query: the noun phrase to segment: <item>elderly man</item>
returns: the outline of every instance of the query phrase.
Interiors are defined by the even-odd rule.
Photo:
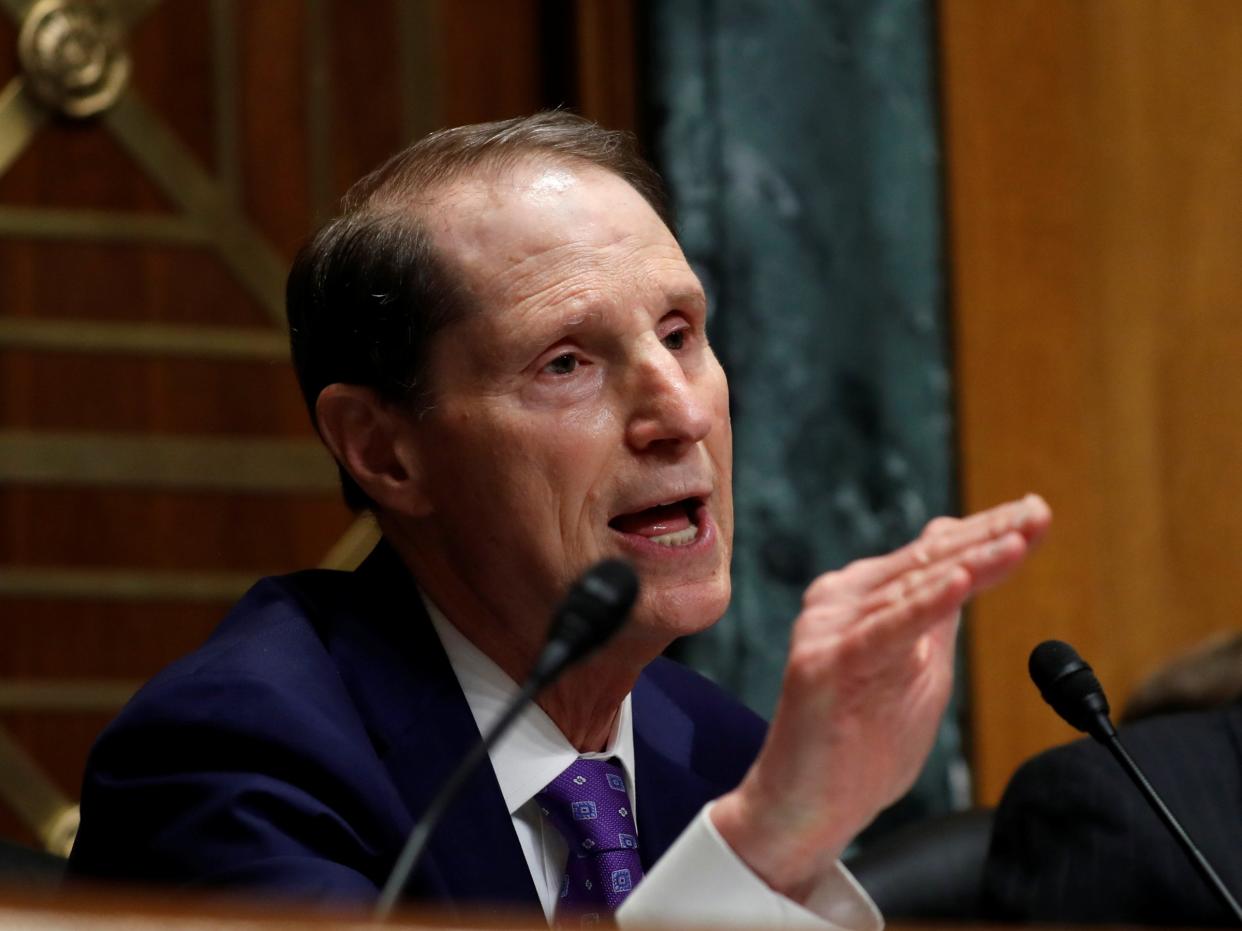
[[[957,612],[968,595],[1008,575],[1049,525],[1048,508],[1034,496],[964,520],[938,519],[909,547],[815,579],[794,624],[783,694],[770,728],[690,672],[657,658],[673,639],[714,624],[730,601],[731,447],[726,379],[707,342],[705,295],[670,230],[658,179],[621,137],[563,112],[439,132],[399,154],[349,192],[343,210],[300,255],[289,279],[289,311],[295,364],[318,432],[340,465],[347,501],[375,513],[385,541],[356,573],[304,573],[259,583],[203,648],[154,679],[99,741],[88,769],[74,869],[78,874],[263,889],[327,898],[371,898],[439,783],[526,676],[544,639],[552,610],[573,580],[596,559],[619,556],[633,564],[643,586],[630,622],[606,648],[548,689],[465,792],[409,885],[412,898],[539,907],[549,918],[598,917],[627,898],[620,919],[875,925],[878,917],[836,861],[852,837],[911,784],[930,746],[950,689]],[[609,820],[612,841],[579,830]]]

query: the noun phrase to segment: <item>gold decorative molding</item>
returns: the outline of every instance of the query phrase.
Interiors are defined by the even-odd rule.
[[[103,118],[114,136],[169,198],[207,230],[217,253],[235,275],[251,292],[268,313],[271,321],[283,331],[286,327],[284,304],[284,285],[287,263],[257,231],[232,203],[217,181],[204,170],[186,147],[147,107],[135,93],[127,90]]]
[[[38,0],[24,16],[19,34],[18,55],[31,95],[51,110],[72,118],[85,118],[99,114],[114,104],[127,84],[130,70],[129,57],[123,43],[124,25],[108,2],[82,0]]]
[[[62,855],[67,854],[77,827],[77,806],[65,797],[24,749],[0,727],[0,795],[18,816],[37,833],[45,847]]]
[[[36,831],[46,850],[66,859],[71,853],[80,825],[80,808],[78,804],[67,803],[60,810],[56,811],[36,827]]]
[[[255,328],[207,327],[67,320],[27,317],[0,316],[0,349],[23,349],[93,353],[284,363],[288,361],[289,349],[286,340],[277,332]]]
[[[123,706],[142,684],[138,681],[118,680],[39,680],[21,679],[17,680],[0,680],[0,714],[21,711],[57,712],[114,712]]]
[[[0,598],[25,598],[29,599],[191,603],[216,603],[227,605],[238,599],[257,579],[257,573],[90,569],[0,565]]]
[[[24,79],[20,76],[12,78],[0,93],[0,174],[4,173],[24,150],[47,119],[47,111],[36,103],[26,91]]]
[[[351,570],[357,567],[380,540],[381,532],[373,516],[368,513],[359,516],[333,546],[320,562],[319,568]]]
[[[145,242],[176,245],[200,245],[210,243],[210,236],[202,226],[183,216],[79,209],[33,208],[0,205],[0,235],[28,239],[82,240],[98,242]]]
[[[45,485],[131,486],[158,489],[283,493],[329,492],[338,486],[338,473],[327,451],[316,441],[226,437],[144,436],[76,433],[66,434],[0,429],[0,482]]]
[[[25,18],[30,9],[37,0],[0,0],[0,8],[7,12],[14,23],[19,25]]]

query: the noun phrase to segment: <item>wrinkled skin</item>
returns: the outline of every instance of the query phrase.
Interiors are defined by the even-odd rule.
[[[890,555],[858,561],[815,580],[805,593],[803,610],[795,623],[780,701],[762,754],[738,790],[720,800],[711,814],[720,832],[740,856],[775,888],[797,899],[804,897],[816,875],[881,811],[909,790],[931,748],[952,687],[954,644],[961,606],[969,596],[996,584],[1012,573],[1047,530],[1052,514],[1041,498],[1030,496],[962,520],[940,518],[931,522],[917,540]]]

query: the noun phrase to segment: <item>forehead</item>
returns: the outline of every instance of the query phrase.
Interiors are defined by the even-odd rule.
[[[669,293],[701,295],[701,288],[671,232],[647,202],[629,183],[608,171],[586,163],[528,159],[494,172],[466,177],[446,186],[435,198],[426,222],[438,250],[455,268],[480,307],[511,308],[584,301],[629,293],[637,297]]]

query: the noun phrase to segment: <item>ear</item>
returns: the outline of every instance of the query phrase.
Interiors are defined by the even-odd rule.
[[[368,496],[383,510],[413,517],[425,516],[432,507],[424,492],[413,417],[395,405],[379,397],[374,390],[362,386],[334,383],[323,389],[316,400],[316,415],[319,432],[330,452]]]

